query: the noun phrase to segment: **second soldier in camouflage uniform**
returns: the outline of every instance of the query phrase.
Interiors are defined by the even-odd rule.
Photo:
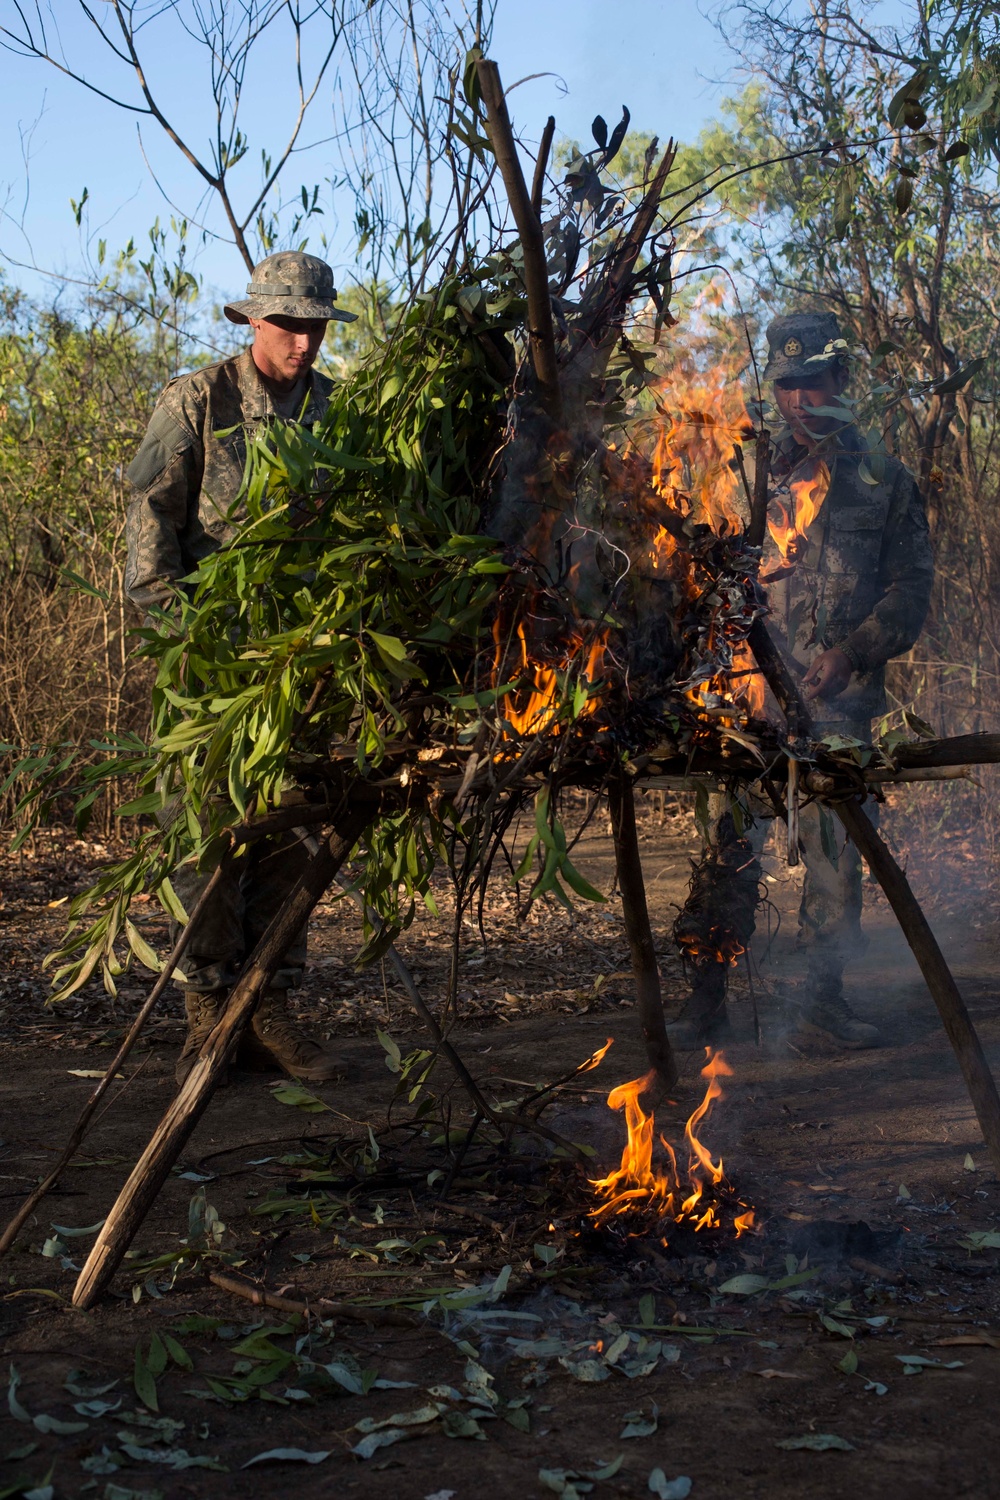
[[[794,509],[789,486],[815,476],[821,461],[829,472],[829,486],[817,515],[787,558],[769,533],[760,570],[770,608],[768,629],[811,703],[817,738],[838,734],[870,743],[872,720],[885,713],[885,664],[911,647],[922,628],[930,598],[933,564],[923,501],[913,477],[898,460],[888,456],[876,473],[857,428],[830,414],[847,383],[843,338],[833,315],[800,313],[775,319],[766,332],[770,354],[764,377],[773,380],[776,403],[786,426],[776,435],[771,465],[769,519],[777,529]],[[713,806],[709,842],[674,932],[693,970],[693,990],[678,1019],[668,1029],[676,1047],[691,1048],[717,1041],[725,1034],[726,955],[741,952],[753,934],[762,849],[774,811],[752,794],[748,806],[756,821],[740,837],[721,799]],[[877,1028],[853,1015],[843,995],[844,963],[862,949],[862,869],[856,850],[840,836],[836,864],[824,852],[818,807],[812,803],[801,812],[800,836],[804,849],[805,879],[799,915],[799,939],[806,956],[807,984],[801,1017],[802,1026],[848,1048],[878,1046]]]
[[[353,321],[354,315],[338,307],[332,271],[324,261],[302,252],[273,254],[254,269],[246,300],[225,306],[229,321],[253,327],[254,343],[237,356],[172,380],[159,398],[142,445],[127,474],[133,491],[128,517],[127,596],[140,606],[169,605],[177,586],[194,571],[202,559],[231,540],[242,518],[238,498],[242,488],[248,436],[276,418],[314,425],[326,409],[333,383],[312,368],[329,320]],[[240,968],[295,882],[308,855],[300,839],[294,834],[262,842],[240,861],[199,920],[184,961],[184,992],[188,1033],[177,1068],[178,1081],[183,1081],[220,1014]],[[286,1012],[286,991],[300,983],[307,948],[304,928],[286,953],[254,1017],[248,1049],[299,1077],[320,1082],[337,1076],[342,1069],[327,1048],[299,1029]],[[183,866],[173,882],[187,909],[197,900],[205,878]]]

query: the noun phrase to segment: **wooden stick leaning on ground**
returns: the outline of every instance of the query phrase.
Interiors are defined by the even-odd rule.
[[[925,916],[903,872],[858,800],[832,803],[835,812],[881,886],[924,976],[959,1064],[996,1173],[1000,1177],[1000,1096],[966,1005]]]
[[[330,885],[355,843],[372,821],[373,811],[369,804],[349,804],[271,922],[233,990],[223,1016],[213,1029],[192,1069],[154,1133],[113,1206],[77,1282],[73,1298],[74,1307],[90,1308],[107,1286],[180,1153],[205,1110],[264,989],[280,963],[285,950]]]
[[[904,874],[856,797],[828,802],[884,892],[924,977],[959,1065],[996,1172],[1000,1177],[1000,1097],[977,1033],[960,992],[926,918]],[[801,735],[811,731],[811,716],[788,673],[774,668],[778,654],[760,618],[754,624],[750,639],[756,659],[791,727],[794,723]],[[925,759],[933,765],[932,754]]]
[[[222,878],[228,856],[228,851],[222,858],[203,890],[147,998],[125,1036],[115,1056],[85,1105],[55,1166],[29,1196],[8,1224],[0,1240],[0,1258],[11,1248],[24,1225],[43,1199],[53,1188],[81,1145],[97,1107],[130,1054],[150,1015],[162,996],[189,944],[195,922],[214,895]]]
[[[667,1089],[673,1088],[678,1078],[678,1070],[666,1028],[655,949],[649,919],[635,821],[634,795],[631,783],[617,778],[609,782],[608,793],[615,847],[618,881],[634,976],[639,1017],[649,1062]]]

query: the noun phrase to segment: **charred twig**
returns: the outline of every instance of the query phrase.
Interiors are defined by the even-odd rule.
[[[551,420],[558,425],[562,415],[562,402],[555,345],[555,337],[543,236],[538,215],[533,207],[518,156],[498,68],[494,62],[482,58],[477,64],[477,72],[486,114],[487,128],[520,238],[524,263],[524,280],[528,309],[528,330],[532,361],[543,405]]]
[[[747,540],[750,546],[758,548],[763,546],[766,533],[768,498],[768,484],[770,465],[770,433],[766,427],[761,426],[756,442],[754,484],[752,493],[750,521],[747,530]],[[742,454],[740,454],[740,465],[742,470]]]
[[[769,634],[762,618],[758,617],[753,621],[748,636],[748,643],[758,665],[787,720],[789,736],[792,740],[799,740],[808,736],[812,727],[811,718],[790,672]]]
[[[742,486],[752,525],[753,505],[754,493],[750,486],[746,470],[743,449],[741,442],[734,442],[734,455],[739,472]],[[734,673],[732,676],[738,675]]]
[[[796,867],[799,863],[799,762],[790,756],[787,763],[787,781],[786,796],[787,818],[787,866]]]
[[[147,998],[125,1036],[116,1054],[85,1105],[55,1166],[29,1196],[7,1226],[0,1240],[0,1258],[11,1248],[24,1225],[43,1199],[55,1186],[82,1143],[98,1105],[111,1086],[119,1070],[127,1059],[152,1012],[162,996],[189,944],[196,922],[213,898],[221,880],[229,857],[225,854],[204,888]]]
[[[587,309],[586,326],[581,329],[577,339],[577,347],[589,347],[600,341],[603,330],[622,313],[631,293],[631,273],[658,213],[666,180],[674,164],[676,150],[672,138],[668,143],[653,179],[636,212],[631,225],[623,240],[611,257],[593,309]]]
[[[594,1054],[569,1072],[536,1090],[522,1101],[522,1108],[526,1109],[540,1100],[546,1101],[539,1105],[536,1116],[552,1102],[548,1097],[583,1074],[590,1071],[599,1064],[611,1043],[610,1037],[604,1048],[600,1050],[600,1054]]]
[[[620,295],[623,289],[654,223],[659,210],[666,180],[673,166],[676,155],[676,147],[672,137],[668,142],[651,184],[643,198],[622,244],[615,252],[607,274],[609,290],[614,294]]]

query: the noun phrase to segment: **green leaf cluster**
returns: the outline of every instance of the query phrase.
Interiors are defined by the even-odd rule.
[[[324,419],[312,432],[295,423],[274,423],[250,442],[235,539],[205,560],[139,633],[156,670],[151,747],[113,756],[103,774],[139,773],[140,795],[119,811],[155,817],[126,858],[70,908],[75,925],[58,957],[59,996],[71,993],[100,965],[110,987],[123,967],[114,945],[124,935],[132,953],[152,968],[150,952],[126,922],[129,902],[140,890],[153,889],[176,918],[168,875],[184,860],[208,869],[220,855],[225,828],[280,806],[290,787],[316,767],[349,760],[357,776],[375,775],[392,748],[413,731],[413,700],[434,705],[436,733],[450,724],[456,733],[478,722],[483,619],[507,570],[496,543],[480,531],[480,508],[500,439],[503,388],[490,366],[505,324],[456,276],[413,303],[353,377],[336,388]],[[445,807],[436,823],[418,807],[382,817],[370,836],[362,888],[384,926],[364,955],[371,958],[411,917],[440,853]]]

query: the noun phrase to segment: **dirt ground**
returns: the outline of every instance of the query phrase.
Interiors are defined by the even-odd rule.
[[[469,929],[454,1041],[493,1099],[514,1100],[570,1071],[611,1036],[602,1065],[559,1093],[543,1121],[593,1152],[585,1169],[560,1150],[520,1137],[504,1158],[482,1131],[460,1152],[469,1110],[458,1090],[420,1120],[396,1086],[377,1027],[406,1055],[425,1042],[389,969],[355,970],[356,918],[346,904],[323,906],[315,923],[312,968],[297,1001],[339,1044],[354,1073],[347,1084],[296,1092],[271,1075],[242,1072],[213,1102],[105,1300],[89,1314],[68,1305],[92,1236],[173,1094],[173,1065],[183,1029],[175,1000],[156,1019],[76,1162],[0,1269],[0,1339],[11,1396],[0,1444],[0,1494],[106,1497],[391,1495],[402,1500],[486,1500],[531,1495],[833,1497],[998,1496],[1000,1197],[961,1078],[917,969],[882,902],[868,901],[868,948],[849,972],[851,1002],[886,1038],[881,1050],[836,1054],[796,1034],[794,1004],[803,983],[795,948],[796,877],[768,855],[771,913],[755,943],[753,977],[734,975],[732,1077],[704,1135],[740,1198],[755,1205],[759,1234],[623,1238],[587,1229],[593,1177],[615,1164],[623,1142],[623,1117],[605,1106],[609,1088],[644,1071],[618,903],[518,914],[499,880],[486,912],[487,945]],[[5,1220],[57,1155],[83,1102],[145,991],[141,974],[130,974],[114,1003],[96,988],[51,1012],[40,961],[59,933],[63,898],[84,883],[103,850],[58,839],[0,867],[0,1035],[4,1051],[0,1218]],[[1000,1067],[995,914],[962,875],[976,866],[975,838],[940,843],[919,884],[995,1070]],[[648,805],[639,825],[668,1009],[681,1003],[685,983],[668,932],[694,846],[689,816],[665,817]],[[448,912],[420,916],[400,947],[431,1003],[444,992]],[[674,1101],[658,1106],[657,1124],[675,1143],[704,1086],[690,1054]],[[311,1317],[257,1307],[206,1279],[221,1272],[311,1305]],[[605,892],[612,887],[609,837],[599,814],[580,843],[579,868]],[[154,946],[165,937],[158,912],[136,913]],[[427,1088],[444,1097],[451,1081],[440,1063]]]

